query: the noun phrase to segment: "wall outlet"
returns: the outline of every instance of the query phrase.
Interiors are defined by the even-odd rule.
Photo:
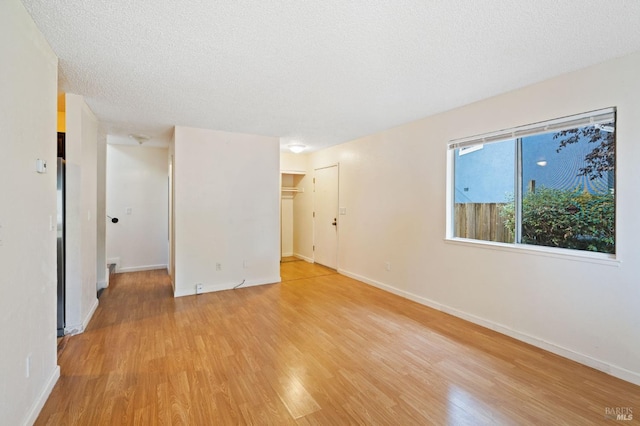
[[[249,262],[247,260],[243,260],[243,268],[248,268],[249,266]]]
[[[221,271],[222,267],[221,269],[221,263],[216,263],[215,265],[216,271]]]
[[[196,285],[196,294],[202,294],[203,292],[203,284],[199,284],[201,283],[197,284]]]
[[[384,264],[384,267],[386,271],[391,271],[391,263],[388,261],[387,260]]]

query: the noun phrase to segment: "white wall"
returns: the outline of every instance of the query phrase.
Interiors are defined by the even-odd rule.
[[[552,79],[541,83],[312,154],[308,170],[340,162],[340,207],[347,208],[347,215],[340,216],[339,272],[506,333],[640,385],[640,262],[640,232],[638,186],[640,171],[640,53]],[[617,137],[617,238],[618,266],[519,251],[491,249],[445,241],[446,165],[447,144],[450,140],[612,106],[618,106]],[[312,225],[296,220],[294,233],[300,236],[301,252],[311,253]],[[391,271],[386,271],[383,264],[391,261]],[[308,196],[305,202],[309,210],[313,200]]]
[[[107,144],[107,215],[119,218],[118,224],[107,221],[107,260],[118,259],[117,272],[126,272],[166,268],[168,261],[168,150],[164,148]],[[127,209],[131,209],[131,213],[127,215]]]
[[[279,214],[279,142],[277,138],[224,132],[177,126],[175,130],[175,274],[175,296],[194,294],[196,283],[202,283],[205,291],[228,289],[245,280],[245,286],[279,282],[280,239]],[[220,264],[220,270],[216,270],[216,264]]]
[[[32,424],[60,374],[56,362],[56,161],[57,59],[18,0],[0,1],[0,94],[0,128],[2,132],[0,163],[0,325],[0,423],[8,425]],[[47,174],[38,174],[35,169],[36,159],[47,160],[48,167]],[[31,359],[29,377],[26,377],[27,358]],[[51,219],[54,227],[50,228]]]
[[[109,275],[107,270],[106,251],[106,141],[107,137],[104,132],[99,132],[97,144],[97,209],[96,213],[97,229],[96,265],[97,285],[98,290],[108,286],[108,279]]]
[[[290,172],[302,172],[306,171],[308,159],[308,154],[296,154],[288,152],[280,152],[280,169],[283,173]]]
[[[66,94],[66,137],[65,141],[66,177],[66,316],[65,334],[83,333],[98,305],[96,294],[97,280],[97,217],[97,157],[98,121],[80,95]]]
[[[169,199],[168,220],[169,246],[168,249],[168,270],[173,290],[175,294],[175,159],[175,131],[168,147],[168,158],[167,158],[169,170],[168,169],[169,180],[168,201]]]

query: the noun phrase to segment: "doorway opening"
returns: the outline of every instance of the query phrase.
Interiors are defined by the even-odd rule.
[[[294,260],[297,260],[295,249],[295,222],[297,199],[300,193],[304,192],[304,188],[300,185],[306,174],[301,171],[281,171],[281,202],[280,206],[281,236],[281,263]]]

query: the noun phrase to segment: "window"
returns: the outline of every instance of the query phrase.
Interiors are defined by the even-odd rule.
[[[615,108],[610,108],[452,142],[449,147],[453,177],[450,236],[456,238],[522,244],[615,254]]]

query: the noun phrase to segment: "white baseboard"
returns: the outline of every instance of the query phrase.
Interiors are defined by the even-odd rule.
[[[167,265],[165,264],[161,264],[157,265],[147,265],[131,267],[122,267],[117,270],[117,273],[135,272],[144,271],[163,269],[167,269]]]
[[[293,253],[293,256],[297,258],[305,261],[311,263],[315,263],[314,260],[314,259],[307,257],[297,253]]]
[[[27,416],[23,424],[25,426],[30,426],[34,424],[43,407],[51,393],[60,376],[60,368],[57,364],[56,367],[47,381],[42,391],[28,412]]]
[[[261,285],[273,284],[281,282],[281,276],[276,277],[266,278],[247,280],[237,289]],[[234,289],[242,280],[234,283],[214,284],[203,284],[203,289],[202,293],[221,291]],[[195,285],[191,288],[179,288],[174,290],[174,297],[179,297],[192,295],[196,295]]]
[[[290,257],[294,256],[293,252],[289,252],[285,253],[281,253],[281,257]]]
[[[592,357],[513,329],[507,326],[473,315],[423,297],[414,294],[339,268],[339,273],[362,282],[413,301],[484,327],[540,348],[560,356],[590,367],[634,384],[640,385],[640,374],[606,362],[596,359]]]
[[[88,313],[85,317],[81,324],[67,325],[64,330],[64,335],[75,335],[83,333],[88,325],[97,308],[99,304],[99,300],[96,298],[93,304]]]
[[[87,327],[95,312],[99,305],[99,300],[96,298],[90,310],[83,321],[82,326],[82,331],[86,330]]]

